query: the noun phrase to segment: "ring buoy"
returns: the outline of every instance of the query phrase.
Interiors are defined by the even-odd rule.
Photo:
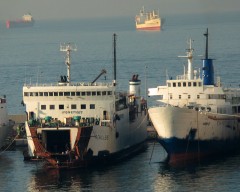
[[[99,121],[97,119],[96,121],[96,125],[99,125]]]

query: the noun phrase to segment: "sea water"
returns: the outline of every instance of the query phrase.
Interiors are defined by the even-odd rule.
[[[0,94],[7,97],[9,114],[21,114],[25,112],[25,106],[21,105],[22,97],[22,86],[26,83],[51,83],[59,81],[61,75],[66,75],[65,54],[60,51],[60,43],[72,43],[77,46],[77,51],[72,53],[71,78],[73,82],[93,81],[103,69],[107,70],[106,76],[102,76],[98,81],[112,81],[113,75],[113,61],[112,57],[113,33],[117,33],[117,81],[119,90],[128,90],[128,82],[134,74],[138,74],[142,84],[141,95],[147,98],[149,106],[156,105],[154,99],[148,98],[146,88],[164,84],[167,78],[183,74],[186,59],[177,57],[186,54],[188,38],[193,38],[194,58],[194,68],[197,72],[201,68],[205,50],[205,39],[203,35],[208,27],[209,33],[209,58],[214,59],[214,66],[215,76],[220,76],[222,84],[228,87],[239,87],[240,55],[240,17],[236,13],[227,15],[190,15],[173,17],[165,17],[165,22],[161,31],[135,31],[134,18],[86,19],[58,21],[36,21],[33,28],[6,29],[2,20],[0,30]],[[46,171],[39,162],[23,162],[22,148],[14,151],[7,151],[0,155],[0,191],[50,191],[240,191],[240,186],[239,182],[240,178],[239,168],[240,162],[240,155],[221,158],[212,161],[201,163],[195,166],[186,166],[179,168],[172,167],[163,163],[166,153],[160,145],[154,142],[149,142],[147,151],[119,164],[95,169],[88,169],[69,171]]]

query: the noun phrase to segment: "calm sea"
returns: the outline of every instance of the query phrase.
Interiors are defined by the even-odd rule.
[[[214,59],[215,69],[215,75],[220,76],[223,85],[235,87],[239,85],[240,57],[240,14],[210,15],[197,15],[166,17],[163,29],[159,32],[135,31],[134,18],[86,19],[63,21],[41,21],[37,20],[35,26],[31,28],[12,29],[6,30],[3,20],[0,24],[0,91],[1,95],[6,95],[10,114],[17,114],[24,113],[24,108],[21,104],[22,98],[22,87],[24,83],[31,83],[55,82],[59,80],[61,75],[66,75],[66,67],[64,63],[64,54],[59,51],[60,43],[70,42],[75,44],[78,50],[72,54],[72,81],[93,81],[103,69],[107,69],[107,81],[112,79],[112,34],[117,33],[117,78],[119,89],[124,90],[128,89],[128,81],[133,74],[138,74],[142,82],[142,95],[146,94],[146,87],[154,87],[165,82],[166,75],[174,77],[182,73],[186,63],[185,59],[176,57],[185,54],[188,39],[192,38],[194,42],[193,46],[195,50],[194,66],[197,71],[201,66],[201,60],[203,56],[205,39],[203,35],[208,27],[209,33],[209,56]],[[167,154],[160,145],[149,142],[148,150],[128,160],[116,165],[93,170],[89,169],[74,171],[61,172],[51,171],[47,172],[42,168],[41,163],[23,161],[22,150],[8,151],[0,156],[0,191],[7,191],[134,191],[240,191],[240,155],[202,163],[195,166],[185,166],[181,168],[170,167],[161,162]],[[150,106],[155,104],[153,100],[149,100]],[[102,76],[101,80],[106,79]]]

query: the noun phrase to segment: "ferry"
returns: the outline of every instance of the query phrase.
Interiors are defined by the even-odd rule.
[[[203,60],[202,72],[195,70],[192,64],[193,55],[192,40],[189,41],[189,49],[187,49],[186,56],[181,56],[187,58],[188,62],[187,71],[173,79],[166,80],[166,84],[155,88],[148,88],[148,96],[157,96],[160,105],[149,108],[148,112],[151,120],[158,134],[158,139],[168,154],[167,162],[171,164],[177,164],[188,161],[195,161],[221,155],[237,152],[240,142],[240,88],[223,87],[220,77],[217,77],[215,83],[213,59],[208,58],[208,31],[204,34],[206,38],[205,58]]]
[[[118,84],[116,74],[116,33],[113,36],[113,55],[114,77],[112,81],[108,82],[106,80],[102,82],[98,82],[99,78],[107,72],[104,68],[92,82],[71,82],[71,62],[70,55],[72,51],[76,51],[78,49],[71,44],[61,44],[60,50],[66,53],[66,58],[65,63],[67,67],[67,76],[63,75],[58,82],[50,84],[38,84],[26,83],[23,87],[23,102],[26,107],[27,119],[25,125],[28,143],[28,150],[25,154],[25,159],[41,159],[45,160],[48,167],[57,168],[71,168],[108,164],[113,162],[120,161],[136,153],[146,149],[147,127],[147,102],[141,95],[140,89],[141,85],[141,81],[136,73],[129,81],[129,89],[124,92],[118,91]]]
[[[5,150],[7,142],[7,139],[14,125],[14,121],[10,120],[8,115],[7,102],[6,96],[2,96],[1,98],[0,96],[0,150]]]
[[[154,10],[150,12],[145,12],[144,7],[143,7],[138,15],[136,15],[135,19],[136,29],[139,30],[160,30],[161,28],[161,18],[159,16],[159,10],[158,12]]]
[[[34,25],[35,21],[32,16],[31,14],[24,14],[21,19],[13,20],[7,20],[6,23],[6,28],[13,28],[28,27],[32,27]]]

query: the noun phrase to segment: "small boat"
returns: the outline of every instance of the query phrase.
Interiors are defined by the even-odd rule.
[[[188,161],[198,161],[205,158],[237,152],[240,145],[240,89],[223,87],[219,76],[215,83],[214,72],[213,59],[208,58],[208,29],[205,34],[206,42],[205,58],[203,60],[202,72],[193,69],[192,63],[193,55],[192,40],[189,41],[189,47],[186,56],[180,56],[188,59],[188,68],[186,72],[182,75],[178,75],[175,80],[171,78],[167,80],[165,85],[154,88],[149,88],[149,96],[157,96],[161,106],[149,108],[149,115],[154,127],[158,133],[159,141],[168,153],[168,162],[171,164],[177,164]]]
[[[32,27],[34,25],[35,21],[32,16],[31,14],[24,14],[21,19],[13,20],[7,20],[6,23],[6,28],[15,28],[28,27]]]
[[[124,159],[146,148],[147,128],[147,103],[145,99],[141,97],[140,90],[141,81],[135,73],[129,81],[129,91],[121,92],[117,89],[118,85],[116,77],[116,34],[114,34],[114,49],[113,53],[114,57],[114,78],[111,83],[105,80],[102,82],[97,82],[100,77],[107,72],[104,68],[92,82],[71,82],[71,64],[70,55],[72,51],[77,51],[76,47],[71,44],[61,44],[60,50],[67,53],[65,63],[67,67],[67,76],[63,75],[58,82],[50,84],[38,84],[26,83],[23,87],[23,102],[26,107],[26,112],[28,117],[25,125],[28,143],[28,150],[25,155],[25,159],[44,159],[47,163],[48,167],[57,168],[74,168],[95,165],[101,165],[110,163]]]
[[[161,18],[159,16],[159,10],[158,13],[154,10],[150,12],[145,12],[144,7],[143,7],[138,15],[136,15],[135,19],[136,29],[139,30],[160,30],[161,28]]]

